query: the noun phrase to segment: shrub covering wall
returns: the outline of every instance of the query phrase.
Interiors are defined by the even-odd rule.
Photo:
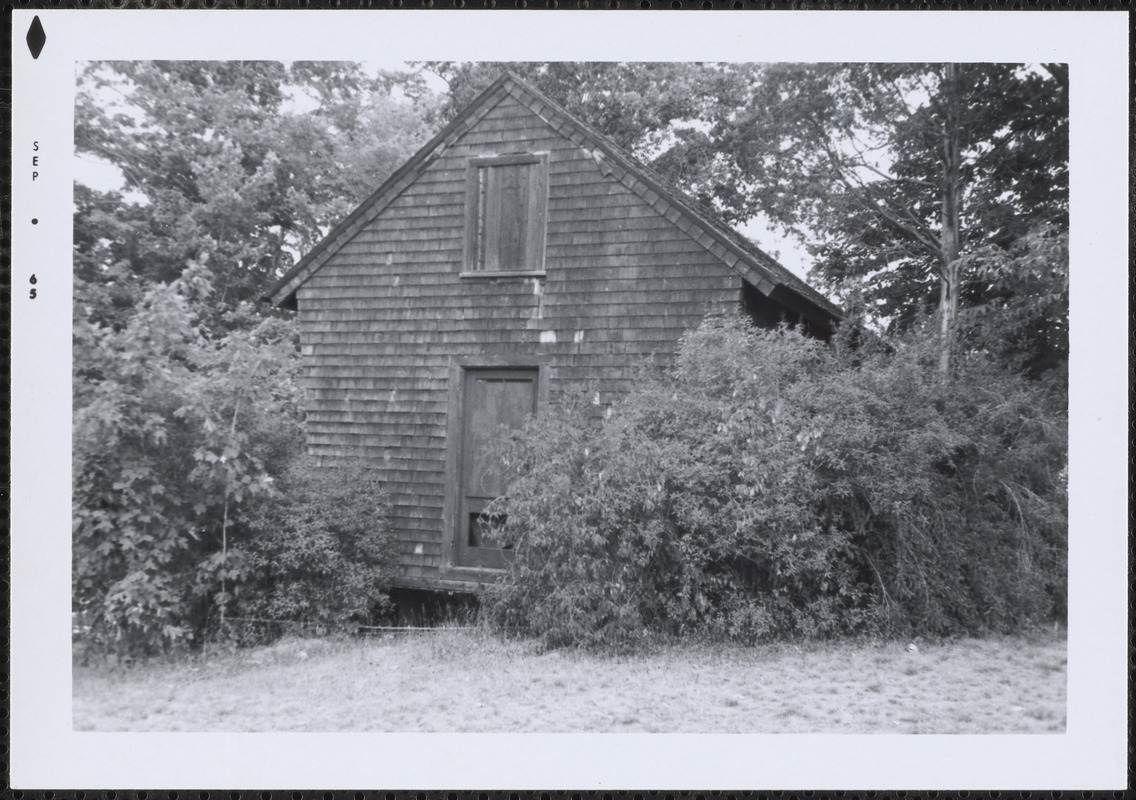
[[[499,626],[541,636],[548,644],[623,645],[656,633],[704,633],[748,642],[776,636],[826,637],[860,633],[941,635],[1011,630],[1064,615],[1066,558],[1066,417],[1062,399],[973,355],[960,356],[951,380],[937,375],[934,341],[915,336],[886,351],[866,343],[852,350],[840,335],[832,345],[812,340],[791,329],[758,330],[739,318],[715,318],[685,338],[672,374],[648,380],[601,420],[583,391],[541,414],[507,443],[505,457],[517,477],[493,511],[506,516],[499,534],[515,552],[509,574],[485,599],[488,617]]]
[[[249,538],[236,551],[247,568],[247,580],[237,599],[237,612],[248,617],[308,622],[328,629],[356,623],[366,624],[389,607],[388,589],[394,572],[397,545],[389,525],[390,503],[376,474],[359,461],[320,467],[310,458],[299,459],[280,479],[276,499],[257,504],[248,517]]]
[[[228,615],[270,615],[280,620],[334,623],[357,618],[382,606],[394,548],[386,526],[387,503],[375,481],[354,465],[320,469],[304,458],[297,328],[292,322],[255,316],[248,307],[226,314],[227,332],[211,332],[201,319],[209,313],[213,287],[201,264],[191,264],[177,281],[148,288],[125,323],[100,322],[77,304],[74,319],[72,601],[84,649],[144,655],[198,642],[215,627],[223,608]]]

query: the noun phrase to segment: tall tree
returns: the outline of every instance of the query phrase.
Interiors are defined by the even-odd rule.
[[[1068,230],[1068,91],[1053,71],[1006,64],[842,64],[806,65],[790,64],[766,66],[733,110],[718,116],[711,131],[712,151],[687,156],[695,161],[717,163],[749,190],[735,202],[727,193],[717,196],[738,216],[758,209],[803,238],[817,257],[816,274],[832,287],[851,277],[868,280],[868,299],[877,305],[880,316],[901,327],[937,306],[942,334],[940,369],[948,371],[961,301],[973,306],[989,301],[995,288],[974,271],[965,274],[966,256],[988,247],[1007,251],[1041,229]],[[1053,265],[1053,275],[1061,274],[1063,265]]]
[[[76,149],[79,155],[112,163],[122,171],[124,186],[120,192],[77,191],[76,272],[80,281],[121,284],[127,275],[148,283],[173,281],[190,261],[203,260],[213,279],[217,312],[254,298],[427,138],[433,126],[431,98],[420,78],[409,73],[368,75],[360,65],[329,62],[118,62],[88,64],[81,74],[76,104]]]

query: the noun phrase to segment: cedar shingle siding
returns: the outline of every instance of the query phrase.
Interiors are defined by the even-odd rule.
[[[278,284],[269,297],[275,304],[298,308],[302,334],[309,448],[315,456],[363,455],[382,471],[393,505],[393,527],[399,533],[405,586],[444,586],[486,577],[477,571],[450,569],[461,504],[458,484],[461,385],[466,368],[537,367],[540,402],[565,383],[585,382],[598,387],[602,404],[618,399],[643,365],[668,363],[681,334],[697,325],[707,313],[763,305],[765,318],[776,319],[768,294],[782,273],[760,274],[767,290],[743,292],[747,274],[763,266],[729,240],[705,232],[705,222],[655,188],[649,176],[636,174],[617,150],[596,148],[595,134],[513,77],[505,75]],[[547,160],[547,208],[542,243],[526,228],[520,250],[543,246],[543,275],[471,276],[469,224],[477,224],[476,201],[476,159],[524,153]],[[819,326],[838,314],[819,296],[784,280],[777,287],[790,293]]]

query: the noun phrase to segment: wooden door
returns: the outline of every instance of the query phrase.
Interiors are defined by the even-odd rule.
[[[456,525],[455,563],[459,566],[502,568],[505,564],[506,552],[489,539],[488,521],[481,513],[492,500],[504,494],[507,474],[493,449],[503,432],[517,428],[536,410],[537,388],[537,369],[468,369],[464,377],[461,453],[458,481],[458,511]]]

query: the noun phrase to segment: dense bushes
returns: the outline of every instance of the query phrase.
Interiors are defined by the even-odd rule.
[[[394,540],[388,524],[389,504],[378,479],[359,462],[320,467],[307,457],[296,462],[279,481],[275,498],[258,503],[248,516],[249,539],[234,552],[247,569],[247,579],[235,600],[238,613],[251,617],[309,622],[328,628],[367,622],[390,606],[387,591],[394,567]]]
[[[78,286],[74,325],[73,426],[73,608],[87,615],[94,643],[126,651],[147,652],[177,644],[193,634],[195,608],[216,595],[230,568],[222,552],[243,504],[254,496],[271,492],[270,472],[290,457],[300,444],[294,328],[280,320],[233,319],[230,332],[213,338],[200,321],[213,293],[208,273],[200,263],[190,265],[176,282],[148,287],[126,320],[98,321],[84,302],[84,286]]]
[[[938,379],[934,344],[913,336],[889,353],[810,340],[792,330],[759,331],[733,318],[711,320],[685,339],[672,376],[644,384],[599,423],[587,402],[570,399],[537,418],[509,443],[506,457],[518,476],[496,510],[507,516],[500,535],[513,546],[515,557],[507,579],[486,599],[490,618],[502,626],[538,634],[551,644],[626,644],[654,632],[702,631],[747,642],[775,635],[829,636],[861,632],[944,634],[1012,629],[1063,613],[1066,537],[1064,409],[1038,387],[989,367],[980,357],[962,358],[952,381]]]
[[[333,469],[325,474],[299,462],[303,443],[296,325],[276,318],[258,318],[246,307],[225,315],[224,333],[214,333],[201,320],[213,314],[211,280],[201,264],[192,264],[177,281],[148,287],[128,316],[103,321],[81,300],[88,295],[80,281],[74,324],[73,429],[73,610],[84,615],[87,647],[137,654],[157,652],[201,638],[225,608],[230,614],[245,610],[326,621],[362,613],[384,599],[380,588],[385,538],[383,499],[373,482],[351,483],[361,476]]]

